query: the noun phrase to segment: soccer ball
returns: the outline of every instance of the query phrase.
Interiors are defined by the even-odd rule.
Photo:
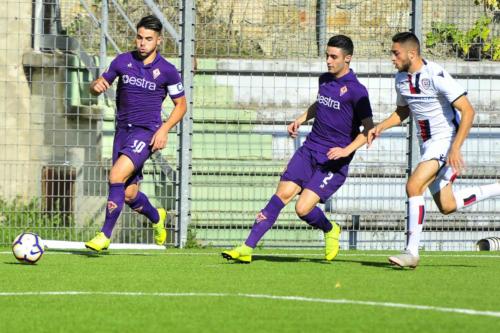
[[[42,256],[44,252],[43,247],[42,240],[37,234],[29,232],[24,232],[16,237],[12,245],[12,251],[15,257],[21,262],[33,264],[37,262]]]

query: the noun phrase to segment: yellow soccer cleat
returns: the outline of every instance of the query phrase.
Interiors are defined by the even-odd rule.
[[[339,238],[341,230],[340,226],[335,222],[332,222],[332,230],[326,233],[325,234],[325,258],[327,261],[331,261],[335,259],[335,258],[338,254],[339,250]]]
[[[154,236],[155,242],[158,245],[162,245],[165,243],[167,236],[167,232],[165,228],[165,223],[167,214],[165,210],[166,209],[161,208],[157,209],[160,218],[157,223],[153,223]]]
[[[253,248],[250,247],[244,244],[240,246],[230,250],[226,250],[221,253],[222,257],[228,260],[234,260],[238,262],[245,263],[250,263],[252,260],[252,254]]]
[[[110,244],[110,239],[106,237],[104,233],[103,232],[99,232],[94,238],[89,241],[85,243],[85,247],[94,251],[99,252],[104,251],[102,250],[107,250]]]

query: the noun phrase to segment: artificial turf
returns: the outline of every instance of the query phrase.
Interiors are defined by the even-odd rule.
[[[500,327],[500,257],[499,253],[449,252],[428,252],[422,254],[420,266],[416,270],[394,268],[387,263],[386,253],[376,252],[344,251],[331,263],[323,261],[320,250],[256,250],[252,264],[234,264],[221,258],[219,249],[191,250],[169,249],[165,251],[112,251],[102,255],[90,255],[87,251],[57,252],[48,251],[36,265],[19,264],[7,248],[0,250],[0,332],[260,332],[497,332]],[[423,309],[411,308],[412,305],[423,305]]]

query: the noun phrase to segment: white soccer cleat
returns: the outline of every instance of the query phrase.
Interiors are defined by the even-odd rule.
[[[407,250],[398,255],[392,256],[391,255],[388,259],[391,264],[398,266],[402,268],[407,267],[411,268],[415,268],[418,266],[420,259],[418,255],[416,256],[412,254]]]

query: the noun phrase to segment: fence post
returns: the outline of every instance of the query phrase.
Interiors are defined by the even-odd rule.
[[[411,29],[412,31],[417,37],[420,41],[422,44],[422,39],[423,27],[422,23],[423,19],[423,0],[413,0],[412,3],[412,25]]]
[[[107,64],[107,39],[106,35],[108,31],[108,0],[103,0],[101,10],[100,35],[100,39],[99,66],[99,75],[103,75],[102,74],[106,68]]]
[[[180,124],[179,153],[180,172],[178,216],[178,229],[179,231],[177,245],[184,248],[187,238],[187,232],[191,217],[190,200],[191,195],[192,147],[192,123],[193,101],[194,58],[195,22],[195,4],[194,0],[183,0],[181,24],[182,28],[181,43],[181,68],[183,81],[187,103],[187,112]]]
[[[419,161],[419,147],[417,135],[416,124],[413,116],[410,114],[408,126],[408,157],[407,178],[409,178],[413,170],[417,165]],[[423,42],[422,38],[422,34],[423,26],[422,28],[423,8],[423,0],[412,0],[411,25],[411,31],[416,35],[422,45]],[[409,200],[406,203],[406,236],[405,247],[408,242],[409,216]]]
[[[349,250],[356,250],[357,248],[357,232],[359,231],[360,227],[360,215],[353,215],[352,214],[351,221],[352,227],[351,225],[352,230],[349,230]]]
[[[318,0],[317,4],[316,21],[316,34],[318,49],[318,56],[322,57],[326,49],[327,39],[327,0]]]
[[[416,135],[416,124],[413,117],[410,114],[409,130],[408,134],[409,140],[408,163],[408,176],[410,175],[412,170],[415,168],[419,161],[419,150],[418,139]],[[412,10],[411,31],[416,35],[422,45],[423,42],[422,37],[423,29],[422,25],[423,11],[423,0],[412,0]]]

